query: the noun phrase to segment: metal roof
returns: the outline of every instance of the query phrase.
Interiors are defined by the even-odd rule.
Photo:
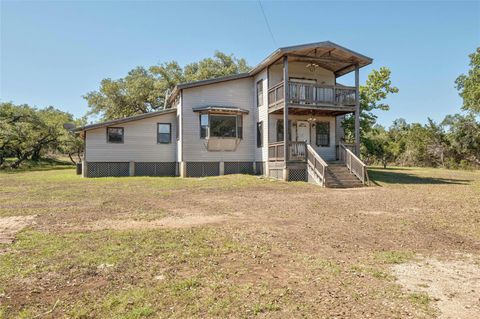
[[[132,121],[140,120],[165,114],[172,113],[178,111],[175,109],[165,109],[167,110],[163,110],[152,112],[146,113],[132,116],[114,120],[107,121],[99,123],[93,124],[88,125],[74,129],[73,132],[77,132],[86,131],[98,128],[110,126]]]
[[[195,112],[212,111],[221,112],[242,113],[248,114],[250,112],[247,110],[236,107],[226,106],[203,106],[205,107],[201,107],[193,108],[194,113]]]

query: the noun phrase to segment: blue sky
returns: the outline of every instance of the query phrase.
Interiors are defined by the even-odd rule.
[[[257,1],[232,2],[88,1],[36,1],[30,2],[1,0],[0,100],[31,104],[40,107],[52,105],[82,117],[87,111],[87,104],[82,95],[98,88],[102,78],[121,78],[135,66],[149,66],[165,61],[176,60],[182,65],[211,55],[217,50],[243,57],[253,66],[278,47],[297,44],[329,40],[374,58],[374,64],[361,70],[362,83],[371,69],[386,66],[392,70],[392,82],[401,89],[398,94],[388,99],[392,110],[378,114],[380,123],[389,126],[394,119],[402,117],[410,121],[426,122],[427,116],[439,121],[447,114],[460,111],[461,101],[454,87],[454,78],[468,70],[468,56],[480,43],[480,1],[439,1],[413,2],[376,1],[294,2],[261,1],[275,37],[274,43],[268,31]],[[342,82],[350,84],[352,79],[347,76]]]

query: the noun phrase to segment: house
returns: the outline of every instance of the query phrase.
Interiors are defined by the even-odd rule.
[[[248,73],[177,85],[168,99],[168,106],[164,110],[86,126],[77,129],[85,139],[85,152],[83,162],[83,177],[113,176],[171,176],[194,177],[241,173],[259,174],[288,181],[310,181],[324,186],[343,187],[362,185],[367,182],[366,165],[357,157],[359,149],[359,69],[372,63],[372,59],[331,42],[323,42],[279,48]],[[341,124],[346,114],[355,114],[355,144],[347,145],[343,142],[344,132]],[[355,87],[345,86],[337,83],[337,78],[351,72],[355,73]]]

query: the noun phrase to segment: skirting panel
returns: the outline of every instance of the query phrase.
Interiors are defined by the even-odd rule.
[[[253,174],[254,172],[253,162],[224,162],[224,173],[225,175],[230,174]]]
[[[296,168],[294,169],[290,168],[289,170],[288,177],[288,181],[301,181],[306,182],[307,180],[307,169],[301,168]]]
[[[269,169],[269,177],[277,179],[279,179],[283,180],[283,169]]]
[[[214,176],[218,176],[220,173],[219,166],[220,162],[186,162],[186,176],[189,177],[195,177]]]
[[[129,162],[87,162],[86,166],[86,177],[114,177],[129,176]]]
[[[135,176],[177,176],[177,162],[135,162]]]

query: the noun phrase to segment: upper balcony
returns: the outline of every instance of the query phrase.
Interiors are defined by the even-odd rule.
[[[355,87],[351,87],[340,85],[321,85],[300,83],[289,81],[288,86],[289,98],[287,102],[291,107],[302,109],[309,109],[329,111],[345,113],[353,112],[356,104],[356,91]],[[274,112],[282,110],[284,106],[284,82],[282,81],[269,89],[268,94],[269,112]]]

